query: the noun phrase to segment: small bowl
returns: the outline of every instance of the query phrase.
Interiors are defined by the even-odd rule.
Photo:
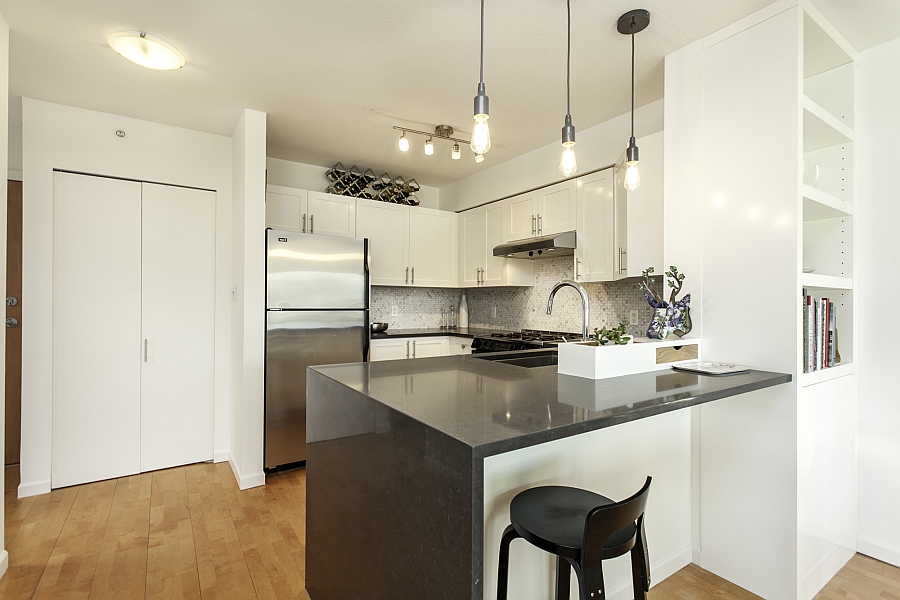
[[[372,322],[371,325],[371,333],[378,333],[385,332],[388,328],[389,324],[382,322]]]

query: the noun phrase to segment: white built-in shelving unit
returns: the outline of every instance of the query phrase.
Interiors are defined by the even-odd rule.
[[[854,372],[855,341],[854,334],[854,209],[856,202],[854,127],[856,52],[819,12],[805,4],[803,15],[803,77],[800,107],[802,111],[803,157],[799,172],[802,213],[802,270],[815,269],[799,275],[800,288],[819,298],[826,297],[835,302],[839,349],[841,361],[837,367],[803,374],[803,344],[799,344],[800,384],[804,387],[819,384]],[[802,340],[803,324],[801,319],[798,334]]]

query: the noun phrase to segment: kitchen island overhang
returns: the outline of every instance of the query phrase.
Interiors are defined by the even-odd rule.
[[[685,408],[790,382],[791,375],[758,371],[721,378],[665,370],[595,381],[557,374],[553,367],[529,369],[459,356],[441,358],[315,367],[308,373],[307,588],[312,600],[359,598],[422,598],[473,599],[492,598],[495,590],[485,587],[485,557],[496,553],[496,548],[485,546],[485,459],[501,455],[522,469],[522,456],[535,461],[548,442],[558,462],[575,437],[631,422],[630,436],[652,435],[639,427],[684,427],[684,417],[670,417],[682,425],[672,425],[659,419],[634,423]],[[609,446],[612,435],[594,434],[573,441],[604,454],[604,463],[621,462],[620,471],[630,462],[611,448],[627,444],[626,437]],[[502,510],[489,499],[488,521],[504,518]],[[668,461],[674,452],[662,446],[654,460]],[[530,485],[523,470],[508,485]],[[488,491],[499,489],[495,480],[489,480]],[[615,437],[622,437],[625,427],[616,429]]]

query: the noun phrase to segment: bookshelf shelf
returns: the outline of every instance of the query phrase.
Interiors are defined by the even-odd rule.
[[[829,381],[855,373],[856,369],[855,363],[849,362],[847,363],[842,363],[833,367],[817,371],[806,373],[801,373],[799,379],[801,387],[806,387]]]
[[[832,195],[812,187],[806,184],[802,185],[803,205],[803,222],[852,216],[853,212],[853,205]]]
[[[853,290],[853,279],[849,277],[823,275],[812,273],[805,273],[801,275],[801,283],[803,287],[816,289],[839,290]]]
[[[853,141],[853,131],[850,127],[834,116],[805,94],[802,98],[803,116],[803,138],[804,152],[809,152]]]

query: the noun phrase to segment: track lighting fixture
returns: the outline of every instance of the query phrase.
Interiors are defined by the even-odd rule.
[[[433,142],[431,136],[426,141],[424,147],[424,151],[425,155],[430,156],[434,154],[434,147]]]
[[[434,140],[441,139],[453,142],[451,158],[455,160],[460,159],[460,144],[470,144],[470,141],[453,137],[454,132],[453,128],[448,125],[439,125],[435,127],[433,132],[422,131],[396,126],[392,129],[401,131],[401,135],[399,139],[399,147],[401,151],[406,152],[409,148],[409,141],[407,134],[413,134],[427,137],[424,147],[424,151],[426,155],[430,156],[434,154]]]
[[[454,160],[458,160],[461,158],[460,147],[458,143],[454,143],[453,148],[452,146],[451,158]]]
[[[475,161],[476,163],[480,163],[484,161],[484,157],[483,154],[476,154],[475,157]]]
[[[404,130],[401,134],[399,141],[399,149],[403,152],[407,152],[409,148],[409,140],[407,139]]]

